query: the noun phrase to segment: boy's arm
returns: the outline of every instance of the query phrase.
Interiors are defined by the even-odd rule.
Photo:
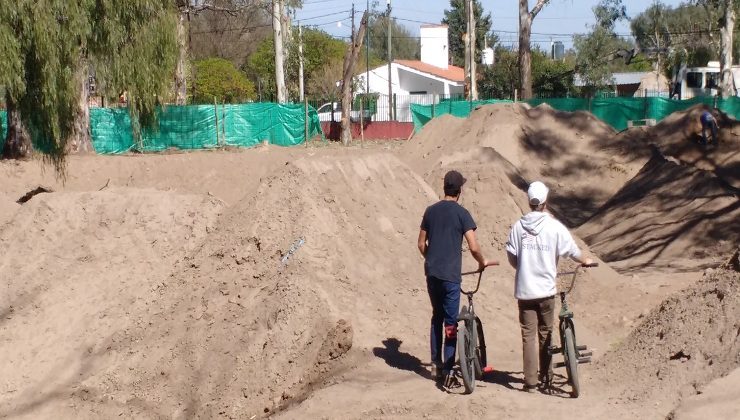
[[[418,248],[421,254],[421,255],[425,257],[428,245],[426,240],[427,238],[427,233],[424,229],[420,229],[420,230],[417,243]]]

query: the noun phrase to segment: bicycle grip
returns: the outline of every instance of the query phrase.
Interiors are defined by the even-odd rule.
[[[593,263],[589,264],[582,264],[581,266],[585,268],[590,268],[597,267],[600,265],[597,263]]]

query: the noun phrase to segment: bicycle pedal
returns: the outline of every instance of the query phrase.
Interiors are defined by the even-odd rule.
[[[578,345],[577,347],[576,345],[576,350],[579,351],[583,351],[587,349],[587,346],[585,345]]]
[[[565,367],[565,363],[563,362],[558,362],[554,363],[553,367],[556,368],[560,368]]]
[[[583,357],[578,359],[578,363],[580,364],[589,363],[591,362],[591,357],[589,356],[585,357]]]
[[[592,351],[588,350],[590,351],[584,351],[579,353],[579,357],[591,357],[592,355]]]

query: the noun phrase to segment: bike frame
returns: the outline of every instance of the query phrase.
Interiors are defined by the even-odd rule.
[[[590,351],[586,352],[587,346],[581,346],[577,345],[574,317],[573,313],[568,306],[567,295],[571,293],[575,285],[576,279],[582,268],[587,267],[595,267],[599,264],[582,265],[576,267],[574,271],[558,273],[558,276],[568,275],[572,275],[570,286],[565,290],[559,292],[561,307],[558,317],[559,321],[560,348],[552,346],[547,350],[551,356],[560,352],[566,360],[566,330],[570,329],[573,339],[573,346],[575,350],[578,363],[585,363],[590,362]],[[552,389],[553,376],[548,371],[545,375],[545,384],[547,388]],[[554,367],[563,367],[557,365]]]

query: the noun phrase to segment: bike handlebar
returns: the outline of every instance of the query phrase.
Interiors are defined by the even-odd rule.
[[[593,263],[589,264],[582,264],[578,265],[574,271],[565,272],[561,272],[557,273],[558,278],[561,276],[572,275],[570,286],[565,291],[560,293],[569,294],[573,290],[575,283],[576,278],[581,268],[590,268],[597,267],[600,265],[597,263]]]
[[[474,271],[466,272],[461,273],[462,276],[466,275],[479,274],[476,287],[473,291],[465,291],[461,289],[461,293],[468,295],[476,294],[479,289],[482,276],[483,272],[484,272],[486,267],[491,266],[498,266],[500,262],[494,261],[490,261],[487,265],[480,269]]]
[[[483,269],[479,269],[474,271],[465,272],[461,273],[462,276],[476,274],[482,274],[486,267],[491,266],[496,266],[500,265],[498,261],[490,261]]]

